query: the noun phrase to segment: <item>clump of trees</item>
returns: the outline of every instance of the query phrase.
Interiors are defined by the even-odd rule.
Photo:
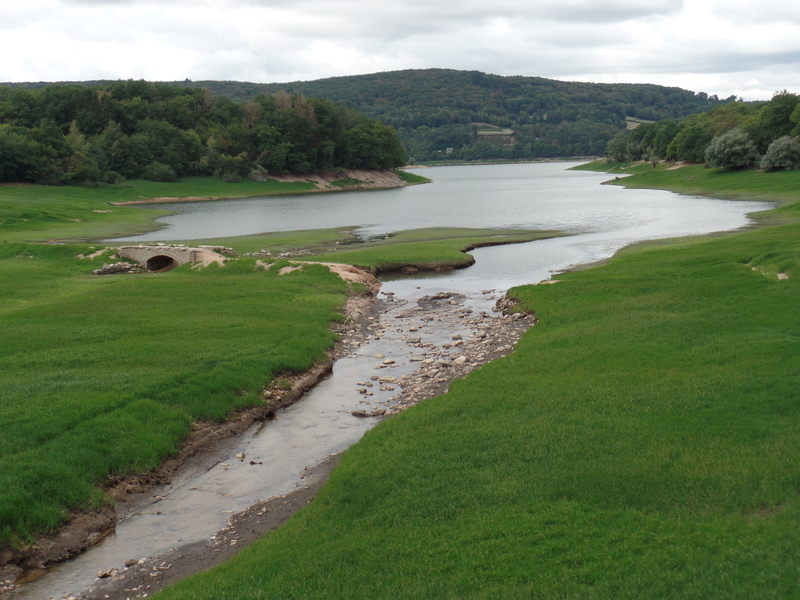
[[[737,101],[718,106],[707,112],[692,115],[682,120],[667,120],[642,124],[633,131],[618,133],[608,144],[605,154],[612,161],[656,161],[660,160],[693,162],[733,170],[756,166],[769,170],[800,168],[800,97],[785,90],[775,94],[769,102],[759,104]]]
[[[758,159],[758,155],[755,144],[747,133],[737,127],[727,132],[714,138],[706,149],[704,155],[706,164],[712,167],[720,167],[735,170],[752,167]]]
[[[351,109],[326,100],[279,92],[239,103],[225,97],[213,97],[207,90],[130,80],[110,83],[100,86],[52,85],[39,89],[0,87],[0,182],[74,183],[119,183],[130,177],[169,182],[186,175],[208,175],[230,180],[261,174],[307,173],[339,169],[362,168],[383,169],[401,166],[407,161],[405,150],[394,129]]]

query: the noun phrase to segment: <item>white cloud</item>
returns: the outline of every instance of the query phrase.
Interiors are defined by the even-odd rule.
[[[649,0],[611,0],[601,3],[591,0],[479,0],[416,0],[387,4],[354,0],[161,0],[28,0],[0,8],[0,53],[13,59],[0,62],[0,81],[61,80],[136,78],[168,80],[192,79],[230,79],[277,82],[409,68],[440,67],[477,70],[506,75],[532,75],[567,80],[658,83],[727,96],[735,93],[748,99],[769,98],[778,88],[799,91],[797,76],[800,59],[800,5],[782,0]]]

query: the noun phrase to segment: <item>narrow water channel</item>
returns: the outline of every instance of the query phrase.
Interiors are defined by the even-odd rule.
[[[653,194],[598,185],[600,178],[566,172],[562,166],[537,170],[535,165],[504,165],[496,167],[443,168],[425,171],[436,183],[393,191],[394,202],[408,209],[422,193],[425,203],[437,198],[436,220],[400,219],[396,210],[384,207],[385,221],[379,223],[380,211],[369,213],[359,222],[368,233],[381,233],[422,226],[496,226],[561,229],[575,235],[524,244],[475,249],[476,264],[470,268],[433,277],[400,278],[383,282],[382,306],[361,346],[354,346],[335,362],[333,373],[297,403],[278,412],[274,419],[222,443],[214,452],[192,459],[164,488],[156,490],[144,503],[126,509],[115,533],[89,551],[35,581],[12,592],[10,597],[29,600],[73,598],[98,585],[97,572],[115,569],[124,574],[126,561],[159,555],[171,549],[206,540],[225,527],[230,516],[268,498],[285,494],[300,486],[308,469],[357,442],[381,417],[354,416],[354,412],[373,414],[394,412],[402,390],[400,383],[425,366],[442,366],[429,372],[434,379],[459,357],[466,343],[483,344],[486,331],[498,317],[493,304],[511,286],[543,281],[561,270],[610,257],[621,247],[640,240],[701,234],[741,227],[749,222],[746,214],[767,208],[763,203],[694,199],[663,192]],[[385,195],[361,193],[325,196],[333,212],[348,212],[341,224],[354,225],[353,214],[365,201],[381,202]],[[200,225],[194,208],[184,205],[195,228],[190,238],[230,235],[227,223],[218,231],[207,221]],[[482,211],[467,224],[457,207],[482,199]],[[558,189],[558,202],[538,200],[531,190]],[[278,228],[299,229],[290,218],[265,217]],[[217,206],[199,211],[219,225]],[[125,596],[136,599],[149,592],[144,587]],[[309,211],[321,201],[318,196],[306,201],[312,205],[298,210]],[[84,593],[83,598],[105,598],[103,592]],[[161,239],[172,239],[169,228],[161,232]],[[493,349],[499,353],[508,352],[511,346]],[[263,198],[263,205],[278,203]]]

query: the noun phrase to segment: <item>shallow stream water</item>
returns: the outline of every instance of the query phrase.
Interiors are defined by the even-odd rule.
[[[473,337],[480,326],[465,320],[465,314],[490,314],[495,300],[511,286],[539,282],[562,270],[610,257],[621,247],[641,240],[702,234],[738,228],[748,224],[747,214],[769,207],[763,203],[722,201],[647,190],[631,190],[599,185],[608,175],[566,171],[567,163],[434,168],[422,172],[435,181],[431,184],[377,192],[356,192],[170,205],[181,213],[165,219],[167,229],[129,240],[140,241],[209,238],[273,231],[356,226],[364,236],[424,227],[499,227],[560,230],[574,235],[523,244],[483,248],[473,251],[477,263],[470,268],[439,275],[386,280],[382,290],[395,300],[375,324],[375,334],[335,363],[333,373],[296,404],[278,412],[275,418],[221,444],[214,452],[192,459],[165,488],[155,491],[150,499],[125,515],[112,535],[86,553],[12,593],[11,597],[38,600],[76,595],[94,584],[98,571],[123,567],[126,560],[153,556],[180,545],[207,538],[224,527],[230,516],[262,500],[290,492],[300,483],[305,469],[357,442],[379,419],[354,417],[351,412],[365,406],[369,409],[390,406],[397,390],[372,386],[368,397],[358,391],[378,373],[399,378],[417,369],[424,353],[407,339],[411,330],[425,343],[443,348],[454,336]],[[416,311],[418,299],[445,291],[461,294],[437,312]],[[390,357],[395,364],[385,365],[383,357]]]

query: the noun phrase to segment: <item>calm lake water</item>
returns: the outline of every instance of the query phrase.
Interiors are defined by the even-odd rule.
[[[566,238],[475,250],[476,266],[438,278],[436,288],[447,282],[452,288],[467,291],[485,287],[503,289],[548,278],[550,274],[573,266],[607,258],[626,245],[643,240],[692,235],[735,229],[749,224],[747,214],[770,207],[766,203],[730,201],[680,195],[660,190],[632,190],[599,184],[611,178],[608,174],[567,170],[578,162],[438,167],[418,170],[434,183],[381,191],[327,193],[159,205],[153,208],[175,210],[177,214],[160,219],[168,227],[156,232],[114,241],[140,242],[228,237],[268,232],[355,226],[360,235],[367,236],[428,227],[490,227],[557,230],[576,235]],[[401,282],[391,286],[404,291]]]

